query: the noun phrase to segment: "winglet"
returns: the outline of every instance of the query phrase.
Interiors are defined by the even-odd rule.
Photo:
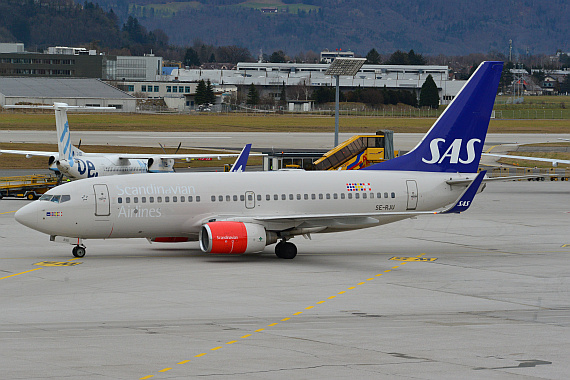
[[[439,214],[456,213],[460,213],[466,211],[470,206],[475,195],[476,195],[486,173],[486,171],[481,171],[476,177],[462,194],[459,198],[454,205],[449,208],[437,213]]]
[[[251,148],[252,144],[246,144],[242,151],[234,163],[230,171],[231,172],[241,172],[245,171],[246,166]]]

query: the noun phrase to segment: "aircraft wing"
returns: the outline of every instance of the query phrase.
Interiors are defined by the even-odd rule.
[[[211,158],[215,159],[228,158],[238,157],[241,153],[234,153],[230,154],[120,154],[118,158],[125,159],[146,159],[159,157],[157,158],[161,159],[185,159],[187,160],[201,158]],[[261,156],[264,154],[252,154],[249,156]]]
[[[53,156],[57,156],[58,154],[57,152],[37,151],[16,150],[12,150],[0,149],[0,154],[4,153],[9,154],[13,154],[26,155],[29,159],[29,157],[38,156],[48,157]]]
[[[483,155],[490,156],[505,158],[517,159],[535,161],[547,162],[552,163],[554,167],[555,166],[560,163],[565,164],[570,164],[570,160],[558,159],[553,159],[537,157],[522,156],[506,155],[495,154],[487,153],[483,153]]]

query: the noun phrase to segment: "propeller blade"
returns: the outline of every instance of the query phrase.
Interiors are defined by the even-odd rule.
[[[160,142],[159,144],[164,153],[166,154],[166,152],[162,144]]]
[[[177,154],[181,146],[182,142],[180,142],[174,154]]]

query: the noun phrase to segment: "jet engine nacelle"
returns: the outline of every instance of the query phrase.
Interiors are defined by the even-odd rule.
[[[266,245],[275,243],[277,240],[277,235],[273,232],[266,231],[264,227],[258,224],[226,221],[220,221],[216,222],[211,222],[203,225],[200,233],[199,240],[202,251],[209,253],[219,253],[236,254],[257,252],[263,250]]]
[[[152,157],[148,159],[147,168],[148,166],[148,171],[152,173],[161,172],[170,172],[174,171],[173,169],[174,163],[174,159],[162,159],[158,157],[154,158],[153,159]]]
[[[70,164],[67,160],[56,160],[55,162],[56,166],[60,172],[66,175],[71,175],[72,169],[71,165]]]

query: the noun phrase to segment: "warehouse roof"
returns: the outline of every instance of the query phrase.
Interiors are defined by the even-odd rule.
[[[27,97],[87,98],[129,99],[134,97],[120,90],[97,79],[81,78],[54,78],[32,77],[0,77],[0,93],[7,97]]]

